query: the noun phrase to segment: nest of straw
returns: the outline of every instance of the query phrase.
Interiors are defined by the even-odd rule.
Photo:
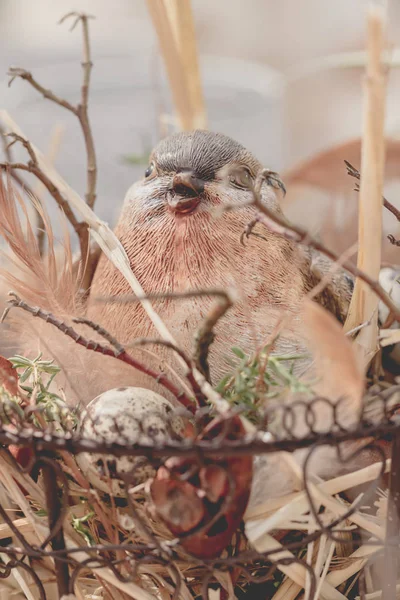
[[[279,456],[298,481],[298,490],[263,502],[250,502],[241,524],[230,538],[225,549],[216,557],[201,559],[187,551],[186,543],[190,535],[174,536],[157,511],[149,487],[151,479],[139,485],[132,485],[133,473],[122,475],[111,464],[122,455],[142,455],[156,470],[164,467],[175,453],[171,444],[140,444],[86,440],[78,433],[79,413],[70,410],[60,397],[51,391],[56,365],[39,357],[32,361],[15,356],[12,360],[28,397],[39,390],[42,395],[34,408],[2,387],[2,442],[12,443],[0,453],[0,466],[2,475],[0,507],[3,572],[11,571],[3,584],[13,598],[56,598],[63,580],[61,569],[68,564],[68,584],[73,597],[86,599],[137,598],[251,597],[257,593],[276,599],[298,597],[301,592],[316,597],[352,598],[360,595],[360,576],[365,589],[376,592],[380,580],[373,571],[384,551],[388,513],[387,493],[381,490],[385,474],[390,471],[391,461],[386,459],[379,439],[398,430],[392,416],[398,405],[398,391],[373,388],[365,400],[365,409],[359,425],[347,433],[334,424],[325,441],[335,445],[338,456],[349,437],[376,451],[376,462],[364,468],[324,481],[311,477],[304,466],[301,472],[293,454],[278,452],[286,447],[289,451],[309,445],[313,454],[323,439],[311,431],[301,438],[275,433],[273,438],[265,438],[265,424],[258,413],[252,417],[256,430],[242,438],[243,454],[251,453],[257,462]],[[175,451],[195,457],[190,466],[206,464],[230,466],[220,455],[238,452],[238,440],[232,440],[227,426],[224,434],[207,442],[195,436],[191,441],[174,439]],[[110,493],[97,489],[87,479],[75,458],[84,450],[107,455],[102,480],[110,485]],[[227,424],[243,413],[250,417],[248,407],[242,405],[224,418]],[[111,484],[115,478],[123,480],[122,492],[117,498]],[[204,410],[200,416],[185,415],[192,422],[205,422]],[[264,417],[270,421],[274,420],[270,410]],[[212,533],[204,542],[212,545]],[[36,383],[30,386],[32,376]]]

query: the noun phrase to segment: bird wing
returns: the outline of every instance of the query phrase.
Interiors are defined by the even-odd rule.
[[[334,270],[334,262],[318,252],[310,250],[309,255],[310,263],[309,261],[310,275],[307,282],[310,291],[323,282],[322,290],[315,296],[316,301],[324,307],[330,312],[342,323],[345,321],[348,311],[354,287],[354,281],[352,277],[341,269]]]

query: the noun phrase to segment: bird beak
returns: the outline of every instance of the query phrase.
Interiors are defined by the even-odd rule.
[[[204,190],[204,181],[198,178],[190,171],[183,171],[175,174],[172,182],[171,191],[168,195],[168,204],[171,210],[183,214],[187,214],[191,212],[196,208],[200,201],[200,195]]]

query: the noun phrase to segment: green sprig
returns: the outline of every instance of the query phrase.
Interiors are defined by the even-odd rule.
[[[289,393],[312,395],[312,386],[299,380],[294,371],[295,363],[307,357],[307,355],[301,354],[280,355],[270,354],[270,347],[266,347],[258,354],[251,356],[247,355],[241,348],[233,347],[232,352],[239,360],[239,364],[231,374],[224,377],[219,383],[216,388],[219,393],[233,404],[248,409],[247,416],[252,419],[256,418],[257,409],[264,407],[268,401],[284,396]]]

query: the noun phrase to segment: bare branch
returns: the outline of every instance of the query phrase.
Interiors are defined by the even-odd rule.
[[[20,142],[27,151],[31,159],[32,163],[36,166],[37,166],[37,159],[35,155],[31,145],[29,141],[21,136],[13,132],[12,133],[8,133],[4,134],[6,138],[7,137],[13,138],[12,139],[12,141],[7,145],[7,149],[10,150],[10,149],[15,143]]]
[[[383,203],[386,208],[395,216],[398,221],[400,221],[400,211],[383,196]],[[346,164],[348,174],[356,179],[360,180],[360,172],[345,159],[345,166]],[[355,191],[359,191],[359,184],[356,182]]]
[[[142,302],[144,300],[153,300],[168,299],[183,300],[188,298],[214,296],[225,300],[228,296],[228,294],[226,290],[214,288],[199,290],[191,290],[184,292],[175,292],[157,293],[142,295],[131,295],[133,294],[110,296],[98,297],[94,298],[94,301],[104,303],[126,304],[138,302]],[[231,291],[228,297],[231,297],[232,293]]]
[[[400,240],[396,239],[392,234],[388,234],[387,237],[387,238],[391,244],[396,246],[400,246]]]
[[[89,339],[85,338],[64,322],[58,319],[52,314],[37,307],[32,307],[26,303],[13,292],[9,292],[10,299],[8,302],[9,306],[3,314],[3,320],[7,316],[10,307],[20,308],[35,317],[37,317],[55,327],[79,345],[89,350],[108,356],[115,358],[129,365],[152,378],[174,395],[179,402],[191,411],[195,413],[196,403],[183,392],[182,392],[168,379],[164,373],[158,373],[136,360],[121,347],[119,351]],[[86,324],[92,323],[87,320]],[[101,327],[96,330],[100,332]]]
[[[145,299],[150,300],[166,299],[181,300],[194,297],[207,297],[214,296],[220,299],[215,305],[196,335],[194,357],[196,363],[196,367],[199,368],[204,376],[209,378],[208,357],[208,352],[214,336],[212,329],[227,310],[233,305],[234,299],[233,291],[228,292],[222,289],[211,288],[209,289],[188,291],[186,292],[175,292],[148,294],[144,296],[124,295],[118,296],[96,297],[93,301],[108,303],[127,304],[136,302],[140,302]],[[204,396],[194,377],[192,379],[193,368],[190,362],[184,353],[176,345],[160,340],[150,340],[146,338],[144,339],[135,340],[131,346],[155,343],[162,344],[172,349],[179,354],[186,364],[189,370],[186,375],[200,404],[203,403]]]
[[[77,108],[67,101],[55,95],[52,91],[45,88],[40,84],[36,81],[30,72],[22,68],[16,67],[10,67],[8,71],[10,78],[8,85],[10,86],[16,78],[20,78],[28,82],[29,84],[46,98],[70,111],[77,116]]]
[[[83,13],[71,12],[64,16],[60,21],[62,24],[67,18],[76,17],[71,29],[71,31],[75,28],[78,22],[81,21],[83,34],[83,59],[82,63],[83,71],[83,80],[81,90],[81,99],[75,113],[78,117],[83,132],[87,156],[87,186],[85,198],[88,205],[93,208],[96,198],[97,166],[96,156],[94,142],[89,120],[88,111],[88,101],[91,71],[93,66],[91,59],[88,19],[95,17]]]
[[[142,302],[144,300],[183,300],[194,297],[208,297],[215,296],[220,300],[216,305],[196,335],[195,344],[195,361],[197,370],[199,364],[203,363],[203,368],[200,368],[201,373],[205,378],[205,372],[209,377],[209,371],[207,363],[208,351],[210,345],[213,341],[211,337],[213,328],[218,320],[234,302],[234,290],[227,290],[215,288],[208,289],[179,292],[156,293],[145,295],[123,295],[99,297],[95,297],[93,301],[104,303],[126,304]],[[176,351],[186,364],[189,370],[186,376],[193,390],[200,405],[203,404],[204,394],[200,385],[196,384],[196,378],[193,371],[193,367],[188,359],[175,344],[166,343],[161,340],[153,340],[149,342],[145,339],[143,340],[135,340],[134,345],[139,345],[145,343],[162,343]]]
[[[84,317],[77,317],[72,319],[74,323],[80,324],[84,324],[91,328],[112,345],[116,351],[118,355],[124,352],[124,348],[112,334],[105,329],[100,325],[96,323],[91,320]]]
[[[185,375],[189,382],[200,406],[206,406],[206,398],[195,378],[193,372],[193,366],[192,362],[183,351],[183,350],[171,342],[157,338],[139,338],[125,347],[131,348],[148,345],[160,345],[169,348],[178,354],[186,364],[187,368]]]
[[[83,19],[95,19],[95,16],[77,12],[76,11],[72,11],[63,16],[59,21],[58,24],[63,24],[68,18],[75,17],[75,19],[73,23],[70,28],[70,31],[73,31],[76,27],[79,22]]]
[[[209,349],[215,337],[215,334],[213,330],[217,323],[224,315],[233,303],[229,295],[225,294],[224,296],[220,296],[202,323],[195,336],[195,341],[194,358],[197,368],[202,372],[206,379],[210,382],[210,371],[208,361],[208,357]]]

